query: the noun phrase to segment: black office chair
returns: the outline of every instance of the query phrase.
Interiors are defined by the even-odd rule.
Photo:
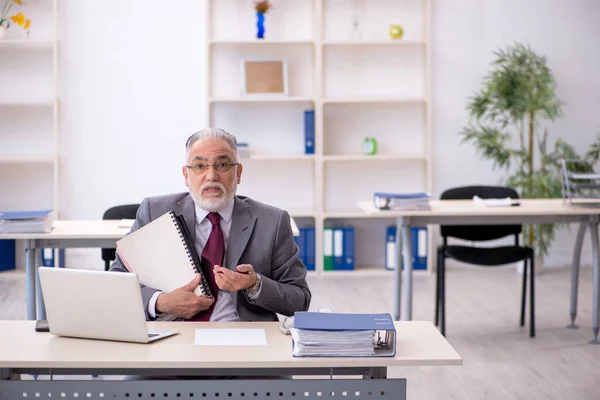
[[[130,204],[126,205],[122,205],[109,208],[103,215],[103,220],[114,219],[135,219],[137,211],[140,205],[141,204]],[[108,271],[110,267],[110,263],[116,258],[116,248],[102,248],[101,253],[102,258],[105,263],[105,271]]]
[[[519,235],[522,231],[522,225],[474,225],[464,226],[458,225],[446,226],[440,227],[443,244],[438,247],[435,319],[436,327],[441,323],[441,332],[445,337],[445,259],[450,258],[470,264],[486,267],[496,266],[521,261],[525,263],[523,272],[520,325],[524,327],[527,278],[529,273],[530,291],[530,336],[535,337],[534,294],[534,251],[531,247],[519,245]],[[498,186],[467,186],[446,190],[441,196],[442,200],[472,199],[475,194],[481,198],[518,198],[517,192],[509,188]],[[515,235],[515,242],[514,246],[482,247],[476,247],[460,245],[448,245],[446,240],[450,237],[477,242],[499,239],[510,235]]]

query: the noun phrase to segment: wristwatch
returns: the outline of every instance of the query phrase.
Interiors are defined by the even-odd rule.
[[[244,292],[247,297],[251,299],[257,295],[260,290],[262,283],[262,278],[260,274],[256,273],[256,282],[250,287],[246,289],[244,289]]]

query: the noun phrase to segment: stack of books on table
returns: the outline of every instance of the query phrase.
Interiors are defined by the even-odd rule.
[[[428,193],[421,192],[413,193],[384,193],[378,192],[374,194],[374,205],[377,209],[384,210],[429,210],[430,206],[429,202],[430,196]]]
[[[34,211],[0,212],[0,233],[6,234],[25,233],[47,233],[51,231],[57,214],[51,210],[37,210]]]
[[[395,355],[395,327],[390,314],[349,314],[310,312],[296,312],[294,318],[294,326],[291,330],[293,342],[293,356],[298,357],[372,357],[376,356],[387,357]]]

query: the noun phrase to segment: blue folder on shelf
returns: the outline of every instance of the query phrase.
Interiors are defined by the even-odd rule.
[[[55,249],[51,248],[44,248],[40,250],[41,252],[41,256],[42,266],[49,267],[56,267],[65,268],[65,249],[63,248],[58,249],[58,261],[57,259]]]
[[[428,247],[427,228],[426,226],[422,227],[411,227],[412,256],[413,266],[413,270],[427,270],[427,251]],[[396,225],[386,227],[385,269],[389,270],[393,270],[396,268],[397,260],[396,237]],[[403,264],[401,268],[405,268]]]
[[[396,330],[390,313],[369,314],[308,312],[296,312],[294,316],[294,326],[292,332],[294,351],[294,356],[300,357],[304,356],[309,357],[393,357],[396,352]],[[354,353],[353,349],[365,348],[371,346],[370,355],[363,352]],[[296,348],[298,344],[304,345],[304,355]],[[349,346],[344,346],[347,342]]]
[[[305,154],[315,154],[315,110],[305,110],[304,113],[304,128],[305,150]]]
[[[306,266],[307,270],[315,271],[315,227],[310,227],[306,228],[302,227],[304,228],[299,228],[300,233],[299,236],[295,236],[294,239],[299,249],[299,258],[302,263]]]
[[[315,260],[315,230],[314,226],[309,228],[305,228],[305,254],[304,252],[305,257],[307,270],[312,270],[313,272],[316,268]]]

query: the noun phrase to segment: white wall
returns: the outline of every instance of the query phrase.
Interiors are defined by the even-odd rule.
[[[144,196],[185,190],[181,173],[185,139],[205,123],[205,73],[206,63],[203,48],[205,38],[203,1],[180,1],[173,7],[162,1],[151,0],[107,1],[60,1],[61,115],[61,201],[62,218],[100,218],[105,209],[116,204],[140,202]]]
[[[205,1],[181,0],[173,4],[152,0],[119,0],[91,1],[61,0],[60,4],[61,180],[62,218],[97,219],[110,205],[139,201],[147,195],[186,190],[179,175],[185,137],[206,125],[205,34]],[[600,129],[600,56],[597,40],[600,35],[600,2],[593,0],[433,0],[432,38],[434,195],[451,186],[476,183],[495,184],[504,174],[500,171],[491,171],[491,163],[476,157],[472,145],[460,145],[458,132],[467,121],[466,98],[479,88],[480,79],[486,73],[493,49],[518,41],[529,42],[537,52],[546,54],[557,79],[559,95],[567,102],[564,118],[549,127],[551,135],[564,137],[582,151]],[[546,264],[567,264],[570,260],[574,233],[560,235]],[[583,263],[590,263],[589,251],[584,251]],[[99,259],[99,250],[93,250],[93,259]]]

